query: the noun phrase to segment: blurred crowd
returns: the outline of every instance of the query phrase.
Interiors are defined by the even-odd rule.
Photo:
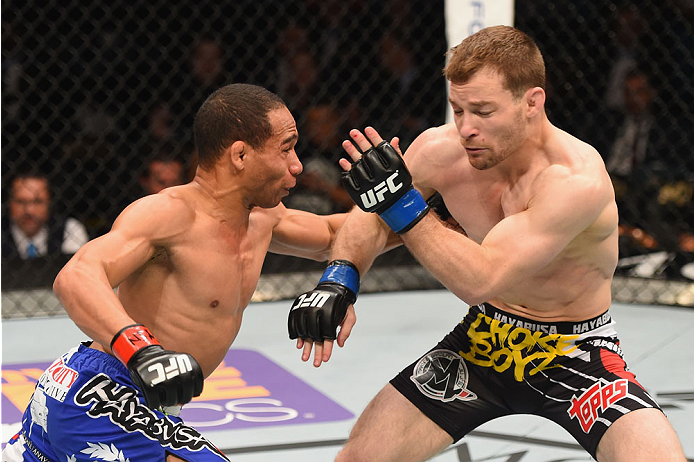
[[[694,3],[687,0],[592,2],[535,2],[520,0],[516,2],[517,12],[524,8],[536,15],[516,15],[517,27],[534,32],[547,61],[549,102],[548,112],[553,121],[592,145],[602,154],[613,183],[619,211],[620,257],[617,274],[680,279],[684,277],[694,279],[694,141]],[[543,7],[551,6],[551,16]],[[551,43],[565,44],[559,48]]]
[[[352,202],[340,185],[340,144],[349,129],[371,124],[387,137],[398,135],[404,148],[424,129],[444,123],[447,100],[442,72],[447,48],[442,0],[300,0],[285,2],[242,0],[225,4],[177,0],[133,6],[120,0],[45,5],[9,0],[2,7],[2,108],[3,258],[30,259],[74,252],[83,243],[106,232],[121,209],[137,198],[193,179],[196,165],[192,128],[196,109],[213,90],[231,82],[248,82],[264,86],[282,96],[297,121],[300,137],[297,151],[305,167],[294,190],[285,205],[324,214],[349,210]],[[599,149],[613,180],[620,213],[620,252],[624,258],[618,272],[679,278],[694,252],[694,53],[694,5],[686,0],[611,2],[574,2],[516,0],[515,25],[537,40],[548,66],[549,119]]]

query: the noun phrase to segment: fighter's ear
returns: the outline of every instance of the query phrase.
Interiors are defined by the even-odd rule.
[[[545,103],[546,97],[545,91],[539,87],[533,87],[527,91],[524,98],[527,105],[527,114],[528,118],[533,117],[542,112]]]
[[[228,149],[225,155],[229,156],[231,162],[237,170],[243,170],[246,159],[250,149],[249,145],[242,141],[235,141]]]

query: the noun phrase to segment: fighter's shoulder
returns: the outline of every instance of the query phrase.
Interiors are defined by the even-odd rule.
[[[555,189],[567,192],[586,201],[593,199],[598,200],[608,198],[611,192],[611,183],[605,169],[602,159],[597,151],[590,145],[582,141],[575,139],[565,148],[566,152],[562,162],[551,163],[538,174],[535,180],[536,187],[542,189]]]
[[[457,132],[454,124],[446,124],[439,126],[430,128],[421,133],[410,145],[406,151],[404,157],[408,166],[417,170],[423,167],[428,168],[441,162],[447,163],[449,155],[454,155],[460,148]]]
[[[164,191],[158,194],[149,195],[136,200],[123,210],[114,223],[114,229],[124,226],[137,229],[148,234],[165,235],[178,234],[193,225],[196,215],[194,203],[184,191]]]
[[[157,194],[153,194],[142,197],[131,204],[127,209],[134,209],[141,213],[145,212],[160,216],[163,215],[180,215],[182,219],[188,219],[193,217],[195,213],[194,203],[189,194],[184,191],[179,190],[175,191],[165,190]]]

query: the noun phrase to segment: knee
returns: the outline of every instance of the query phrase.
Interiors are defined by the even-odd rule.
[[[339,451],[335,459],[335,462],[348,462],[351,460],[347,454],[344,447]]]
[[[339,452],[334,462],[360,462],[363,460],[365,461],[357,451],[353,449],[355,447],[348,441]]]

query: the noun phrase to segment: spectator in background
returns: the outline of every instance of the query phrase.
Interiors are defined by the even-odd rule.
[[[134,201],[145,196],[158,193],[166,188],[184,184],[192,180],[197,166],[196,155],[193,148],[181,143],[166,142],[159,145],[145,147],[151,151],[143,151],[140,159],[144,159],[139,169],[129,175],[136,180],[129,182],[125,192],[119,196],[119,206],[121,210]],[[183,160],[184,158],[195,159],[188,162]],[[115,215],[111,220],[115,220]]]
[[[184,174],[185,172],[184,165],[180,158],[175,157],[164,150],[150,159],[148,163],[147,168],[140,178],[140,184],[143,190],[143,195],[155,194],[166,188],[173,186],[184,184]]]
[[[228,83],[229,76],[226,66],[227,55],[222,40],[213,35],[206,34],[199,37],[190,48],[187,63],[188,73],[177,73],[168,85],[171,95],[164,95],[165,100],[171,100],[170,112],[173,116],[173,123],[170,132],[182,134],[182,142],[192,145],[193,139],[192,128],[196,111],[205,100],[212,92]]]
[[[280,87],[280,91],[289,107],[296,111],[305,111],[311,104],[316,94],[320,91],[317,84],[319,73],[316,58],[310,50],[301,50],[287,57],[282,60]]]
[[[41,173],[32,173],[28,172],[17,175],[10,183],[9,216],[3,219],[2,234],[2,258],[14,258],[28,259],[59,254],[73,254],[90,239],[84,225],[74,218],[58,219],[51,211],[51,201],[50,184],[47,176]]]
[[[82,221],[87,227],[91,236],[97,236],[107,231],[111,224],[109,211],[113,204],[112,189],[121,189],[122,179],[128,172],[131,155],[130,146],[123,145],[121,141],[121,124],[125,118],[119,117],[118,102],[112,89],[94,83],[83,86],[85,93],[78,92],[68,106],[75,109],[62,128],[49,131],[52,135],[51,140],[47,139],[41,157],[45,156],[45,168],[49,171],[61,172],[61,200],[67,201],[74,210],[79,210]],[[54,153],[50,151],[53,143],[57,143],[59,151]]]
[[[190,59],[191,73],[195,81],[206,87],[211,87],[223,77],[224,65],[224,52],[221,44],[219,40],[212,36],[203,36],[195,45]]]
[[[627,3],[617,9],[612,33],[614,38],[613,46],[615,47],[612,58],[613,62],[608,74],[608,80],[605,100],[608,108],[612,110],[623,110],[625,103],[624,94],[622,87],[627,75],[636,65],[641,58],[640,41],[647,27],[647,20],[635,4]]]
[[[24,26],[3,22],[2,27],[2,64],[0,67],[2,78],[2,105],[1,105],[3,129],[7,123],[17,124],[22,115],[24,99],[24,93],[26,89],[26,79],[24,75],[26,65],[25,62],[25,54],[21,36]]]
[[[333,67],[340,61],[344,61],[346,57],[344,53],[347,49],[364,57],[366,56],[364,46],[369,41],[363,37],[357,38],[354,33],[361,31],[366,20],[378,17],[380,7],[379,2],[368,2],[364,0],[303,0],[303,4],[311,18],[312,29],[319,32],[319,40],[311,40],[315,48],[320,42],[320,50],[321,62],[326,64],[328,68]],[[343,33],[320,33],[320,31],[340,31]],[[399,9],[403,8],[404,1],[400,1]]]
[[[677,266],[687,263],[678,253],[691,251],[692,222],[694,218],[692,197],[694,190],[694,169],[688,156],[679,154],[677,146],[678,133],[680,129],[667,111],[658,111],[657,92],[648,73],[637,67],[626,73],[623,85],[623,111],[622,120],[606,161],[606,167],[612,179],[620,215],[620,256],[627,257],[656,250],[661,250],[634,271],[643,277],[664,274],[670,277],[679,277]]]
[[[174,118],[169,104],[162,102],[158,102],[149,110],[147,122],[149,142],[154,143],[170,141],[176,137],[175,131],[173,126]]]
[[[137,149],[137,154],[132,161],[138,166],[143,166],[142,159],[151,159],[159,156],[169,158],[188,158],[188,152],[180,152],[183,146],[191,145],[185,141],[185,133],[177,129],[175,115],[170,103],[163,100],[158,100],[146,109],[146,131],[141,138],[132,140]],[[132,181],[133,179],[131,172],[127,172],[128,180]]]
[[[305,135],[299,140],[302,145],[299,153],[303,168],[303,172],[298,176],[296,189],[285,199],[285,203],[288,207],[311,212],[322,215],[347,211],[352,208],[353,203],[347,192],[343,188],[340,182],[341,172],[337,162],[341,155],[341,140],[342,126],[340,114],[332,103],[320,102],[307,109],[300,131]]]
[[[645,162],[648,150],[652,147],[651,131],[654,127],[655,119],[652,113],[652,107],[656,93],[646,73],[637,69],[632,69],[625,77],[619,92],[624,102],[623,107],[623,121],[616,138],[612,146],[607,164],[607,168],[610,173],[622,178],[629,177],[634,169]]]
[[[168,125],[165,121],[170,113],[166,104],[159,104],[150,111],[150,117],[154,114],[158,114],[154,118],[161,117],[161,122],[151,123],[146,143],[138,150],[137,163],[130,168],[124,176],[119,188],[120,193],[111,199],[118,205],[111,208],[111,214],[109,218],[109,228],[115,219],[118,211],[123,209],[136,200],[145,196],[158,193],[166,188],[187,183],[193,179],[197,165],[197,153],[192,145],[183,141],[181,136],[167,130]]]
[[[277,43],[277,49],[279,53],[277,63],[276,82],[277,92],[286,102],[291,111],[304,112],[311,104],[319,89],[319,66],[315,55],[318,51],[318,46],[309,39],[309,31],[304,25],[297,22],[290,22],[280,33]]]
[[[415,55],[408,41],[401,31],[394,29],[385,33],[378,43],[378,57],[377,64],[379,75],[373,85],[384,85],[380,92],[385,96],[382,101],[372,112],[372,116],[379,120],[379,125],[387,132],[398,133],[402,143],[405,147],[418,135],[431,125],[424,115],[422,106],[435,98],[427,84],[422,80],[423,76],[421,70],[417,65]],[[442,92],[446,90],[435,87],[434,91]]]
[[[656,93],[646,73],[634,67],[625,77],[620,93],[623,104],[622,119],[606,161],[606,167],[612,179],[620,216],[620,234],[623,238],[621,251],[623,256],[657,248],[658,244],[654,236],[652,219],[654,215],[659,179],[652,167],[663,170],[658,164],[662,162],[662,156],[670,155],[662,144],[662,137],[652,111]]]

